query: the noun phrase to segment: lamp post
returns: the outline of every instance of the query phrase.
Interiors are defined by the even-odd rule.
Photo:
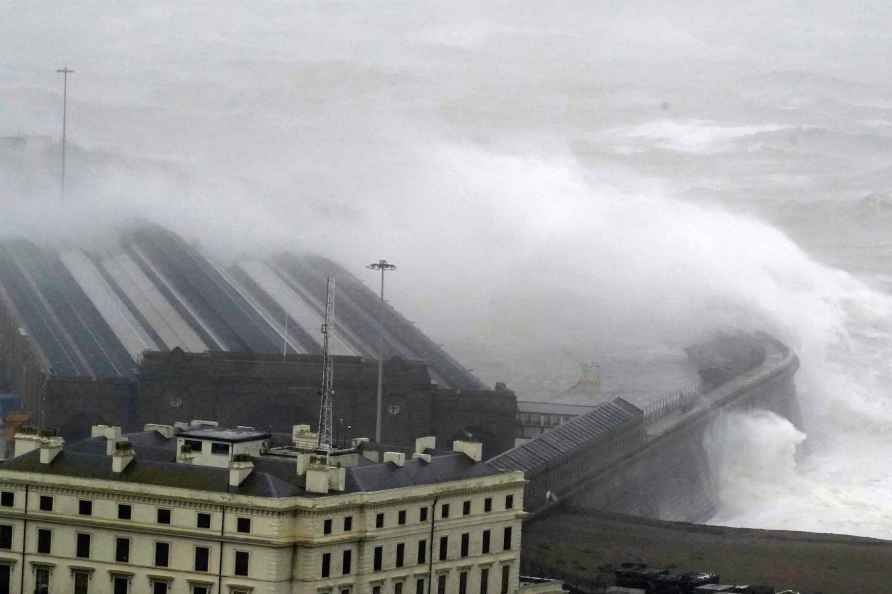
[[[368,269],[380,271],[380,298],[378,314],[379,333],[378,342],[378,364],[377,387],[376,424],[376,428],[375,437],[376,443],[381,444],[382,436],[383,364],[383,321],[382,317],[384,305],[384,273],[387,271],[392,271],[396,270],[396,266],[386,261],[386,259],[382,259],[366,266]]]
[[[70,69],[66,66],[55,71],[63,75],[63,110],[62,133],[61,160],[61,197],[64,201],[65,193],[66,163],[67,137],[67,98],[68,80],[69,74],[73,74],[74,70]]]

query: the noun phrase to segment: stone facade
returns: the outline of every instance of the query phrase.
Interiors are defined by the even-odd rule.
[[[520,591],[519,568],[524,480],[521,472],[502,472],[420,485],[402,486],[362,492],[330,492],[326,495],[275,497],[190,489],[169,486],[0,468],[0,594],[40,591],[40,583],[52,594],[427,594],[430,579],[433,594],[513,594]]]

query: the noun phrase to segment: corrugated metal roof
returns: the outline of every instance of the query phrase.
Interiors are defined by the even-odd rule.
[[[617,398],[611,401],[603,403],[587,414],[575,418],[568,422],[538,436],[527,443],[503,453],[488,461],[493,467],[503,470],[523,470],[528,478],[539,471],[569,457],[609,434],[625,428],[631,424],[643,422],[643,411],[622,398]]]
[[[248,260],[230,268],[222,265],[174,233],[159,226],[146,224],[125,230],[99,253],[67,245],[63,251],[22,240],[0,240],[0,303],[37,348],[52,375],[67,377],[135,377],[138,359],[144,351],[181,349],[188,352],[225,351],[275,354],[283,351],[318,353],[317,331],[322,321],[326,274],[338,276],[336,343],[346,345],[340,354],[374,357],[382,334],[384,356],[426,361],[433,377],[446,386],[463,389],[481,389],[484,385],[405,318],[389,306],[382,308],[377,295],[347,270],[319,256],[282,255],[266,260]]]

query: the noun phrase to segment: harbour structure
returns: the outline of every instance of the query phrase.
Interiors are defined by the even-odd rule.
[[[800,363],[796,354],[780,342],[764,334],[737,338],[746,341],[735,349],[740,355],[729,360],[720,374],[711,372],[705,391],[675,394],[641,408],[622,398],[607,401],[490,459],[489,464],[504,470],[521,470],[528,481],[525,493],[526,509],[535,516],[561,504],[568,504],[574,508],[622,513],[659,519],[700,522],[714,514],[717,497],[714,491],[713,469],[704,444],[706,434],[713,422],[728,411],[769,410],[802,426],[794,379]]]
[[[16,456],[0,465],[0,592],[68,592],[76,594],[321,594],[513,594],[517,592],[560,592],[558,585],[522,584],[519,574],[524,479],[521,472],[500,470],[483,460],[480,443],[455,440],[450,451],[438,450],[433,437],[419,438],[414,454],[368,451],[365,439],[323,457],[306,447],[316,444],[307,427],[296,427],[291,443],[277,443],[271,434],[248,427],[223,428],[209,421],[146,426],[143,431],[123,435],[119,427],[94,426],[88,439],[67,445],[62,438],[27,428],[16,435]]]
[[[184,411],[211,391],[225,395],[214,402],[214,416],[225,423],[247,422],[274,431],[288,431],[292,418],[317,418],[318,374],[327,277],[337,277],[338,292],[334,304],[337,313],[329,349],[338,370],[332,387],[339,393],[332,430],[348,435],[373,435],[362,426],[369,416],[364,398],[367,381],[375,393],[377,377],[367,375],[367,366],[379,367],[378,352],[382,353],[382,442],[398,442],[410,449],[414,436],[431,432],[429,418],[456,401],[483,420],[483,428],[469,422],[444,423],[450,434],[438,433],[444,439],[473,428],[485,439],[489,455],[512,446],[513,427],[514,405],[508,391],[492,391],[436,343],[342,266],[320,255],[283,253],[265,258],[242,258],[225,264],[212,259],[199,247],[155,224],[141,224],[121,231],[114,240],[96,242],[90,246],[39,246],[24,240],[0,241],[0,389],[20,398],[35,424],[57,427],[66,437],[83,437],[91,424],[104,423],[135,430],[152,421],[172,422],[187,415],[204,416],[202,411]],[[497,425],[510,435],[494,441],[489,436]]]

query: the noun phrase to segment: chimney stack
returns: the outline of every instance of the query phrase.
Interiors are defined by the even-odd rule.
[[[436,448],[436,436],[424,436],[416,439],[415,442],[415,453],[424,453],[428,449],[432,450]]]
[[[253,461],[240,459],[235,458],[229,463],[229,487],[238,487],[248,478],[253,471],[254,467]]]
[[[106,455],[110,456],[113,454],[116,440],[122,436],[121,427],[117,426],[99,425],[93,425],[91,428],[91,438],[101,437],[105,437],[107,441],[106,446]]]
[[[475,462],[480,462],[482,459],[482,443],[462,440],[455,440],[453,443],[453,452],[461,452],[467,455],[469,458]]]
[[[112,471],[117,474],[122,473],[135,457],[135,453],[128,439],[119,439],[114,441],[112,457]]]
[[[405,463],[405,454],[398,452],[389,452],[385,451],[383,455],[383,462],[386,463],[390,462],[394,463],[397,467],[403,467]]]
[[[60,437],[50,437],[44,439],[40,446],[40,464],[51,464],[56,457],[62,450],[64,446],[64,439]]]
[[[14,440],[14,457],[18,457],[35,450],[39,448],[44,439],[39,434],[36,428],[22,427],[15,433]]]

